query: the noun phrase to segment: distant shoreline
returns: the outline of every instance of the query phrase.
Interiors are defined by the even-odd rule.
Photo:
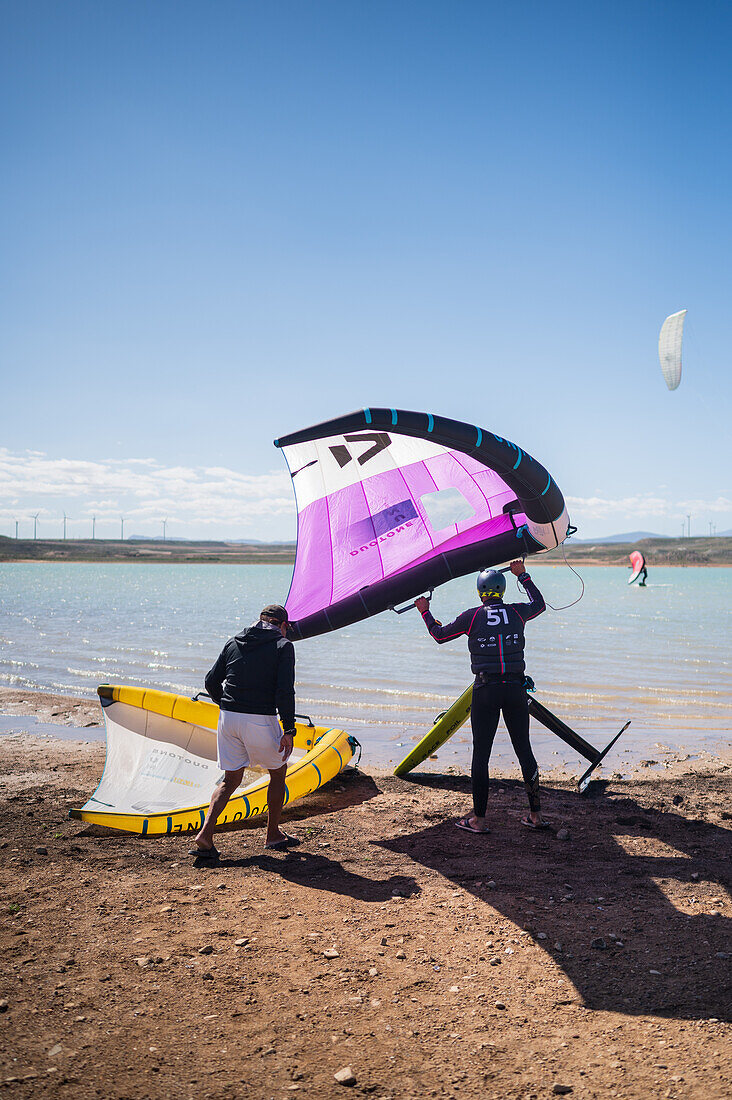
[[[295,557],[295,543],[280,544],[185,541],[167,542],[152,540],[19,540],[0,536],[0,563],[17,564],[37,563],[102,564],[124,563],[161,564],[293,564]],[[647,539],[634,543],[585,544],[568,542],[564,547],[531,559],[531,567],[564,565],[564,555],[571,565],[628,567],[628,556],[631,551],[640,549],[645,555],[648,567],[728,567],[732,565],[732,538],[719,536],[687,539]]]

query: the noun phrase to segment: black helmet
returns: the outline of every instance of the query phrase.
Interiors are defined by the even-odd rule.
[[[489,599],[501,599],[505,593],[506,587],[506,580],[504,574],[492,569],[486,569],[481,572],[477,579],[477,587],[478,593],[482,600]]]

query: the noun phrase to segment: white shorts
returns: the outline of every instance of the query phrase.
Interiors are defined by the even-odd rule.
[[[279,769],[284,763],[284,753],[279,751],[279,747],[282,737],[282,729],[276,716],[242,713],[220,709],[217,736],[217,765],[224,771],[235,771],[241,768],[260,767],[269,770]]]

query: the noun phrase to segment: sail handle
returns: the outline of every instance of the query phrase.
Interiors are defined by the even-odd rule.
[[[417,602],[412,602],[401,608],[398,608],[390,605],[388,609],[399,615],[406,613],[406,612],[415,608]],[[506,573],[510,571],[510,566],[507,566],[495,571],[499,573]],[[427,599],[431,599],[434,592],[434,588],[430,588]]]
[[[414,609],[416,606],[416,601],[413,602],[400,608],[390,605],[388,609],[399,615],[403,614],[410,610]],[[434,591],[433,587],[428,591],[428,595],[424,598],[430,599],[432,598]]]

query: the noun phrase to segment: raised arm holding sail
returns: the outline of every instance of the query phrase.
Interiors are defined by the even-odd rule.
[[[510,567],[529,597],[529,603],[507,604],[503,602],[506,586],[505,575],[494,570],[485,570],[479,575],[477,585],[480,605],[462,612],[452,623],[443,626],[431,615],[427,598],[417,598],[416,606],[434,640],[441,644],[460,636],[467,636],[472,670],[475,675],[471,714],[473,749],[471,769],[473,812],[457,821],[458,828],[475,833],[487,833],[486,814],[489,785],[489,760],[499,720],[502,713],[521,768],[529,802],[529,813],[522,823],[528,827],[539,829],[547,827],[540,814],[538,766],[530,745],[528,700],[525,689],[524,624],[542,614],[546,606],[544,599],[525,568],[523,561],[513,561]]]

